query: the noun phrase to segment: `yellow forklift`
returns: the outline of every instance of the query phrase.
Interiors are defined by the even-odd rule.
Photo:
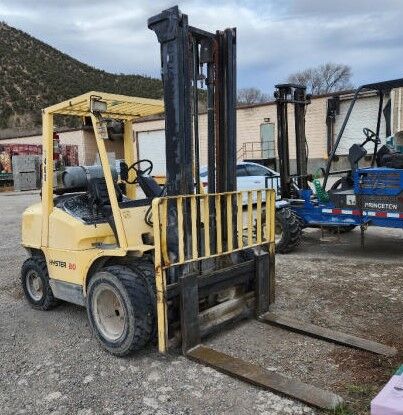
[[[200,344],[202,338],[242,319],[252,316],[265,323],[275,324],[326,339],[383,354],[393,354],[394,350],[385,346],[272,314],[268,308],[274,301],[275,285],[275,195],[273,189],[246,191],[247,207],[243,208],[244,192],[236,191],[236,32],[234,28],[212,33],[188,25],[187,17],[175,7],[149,19],[148,26],[157,33],[161,48],[161,58],[164,87],[164,106],[161,101],[92,92],[43,109],[43,178],[41,203],[29,207],[23,214],[22,243],[31,256],[22,265],[21,280],[26,297],[35,309],[49,310],[62,300],[85,306],[93,334],[104,349],[118,356],[127,355],[156,340],[161,353],[181,344],[185,356],[260,387],[287,395],[317,407],[334,409],[343,401],[338,395],[269,371],[259,366],[225,354]],[[91,119],[101,167],[84,166],[65,171],[61,187],[54,187],[53,154],[53,120],[55,115],[85,117]],[[165,111],[167,178],[165,187],[161,188],[152,177],[152,163],[147,160],[134,161],[132,120]],[[209,194],[202,193],[200,185],[199,157],[198,106],[200,93],[207,99]],[[124,190],[118,185],[116,171],[107,158],[108,124],[111,120],[123,123],[124,162],[120,164],[120,178],[125,184]],[[141,198],[135,193],[138,186],[146,196]],[[202,81],[205,86],[204,93],[197,87]]]

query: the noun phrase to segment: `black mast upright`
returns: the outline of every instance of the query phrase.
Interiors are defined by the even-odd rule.
[[[292,84],[281,84],[276,86],[277,89],[275,93],[277,108],[278,145],[279,167],[281,190],[281,194],[284,199],[291,198],[293,189],[292,184],[292,178],[296,177],[299,189],[308,189],[307,157],[308,159],[305,131],[305,117],[306,107],[310,102],[310,96],[306,94],[306,89],[304,86]],[[288,104],[294,104],[295,141],[296,155],[296,174],[292,175],[290,169],[289,138],[288,123]]]
[[[291,187],[290,164],[289,146],[288,127],[288,107],[287,109],[288,102],[287,98],[290,93],[290,89],[289,85],[276,85],[277,90],[275,93],[277,108],[277,125],[278,137],[277,141],[279,162],[280,183],[281,191],[281,195],[283,199],[290,198],[291,196]]]
[[[218,52],[216,56],[217,78],[216,91],[217,137],[217,152],[216,156],[217,172],[217,192],[224,192],[236,190],[236,29],[227,29],[222,32],[217,32]]]
[[[236,29],[228,29],[211,33],[188,25],[188,18],[175,6],[162,12],[148,20],[148,27],[155,32],[161,47],[161,67],[164,93],[165,113],[166,159],[166,184],[168,196],[193,194],[195,190],[200,190],[199,163],[200,143],[198,123],[199,81],[206,80],[207,116],[208,192],[224,192],[236,190]],[[175,235],[177,227],[175,207],[168,202],[168,235]],[[191,252],[190,223],[185,223],[185,251]],[[170,254],[176,256],[178,247],[173,240],[169,245]],[[222,210],[222,223],[226,223],[226,209]],[[211,240],[211,248],[214,252],[214,236]],[[213,217],[210,223],[213,228],[216,222]],[[189,220],[190,215],[185,215],[185,220]],[[211,216],[215,213],[211,205]],[[205,67],[207,78],[202,72]],[[215,231],[211,228],[211,233],[215,236]],[[224,236],[226,229],[222,229]]]
[[[182,14],[176,6],[148,19],[148,27],[155,32],[161,45],[161,64],[164,93],[165,113],[166,148],[166,186],[168,195],[192,194],[194,190],[192,168],[193,159],[192,154],[191,94],[191,82],[189,40],[188,34],[189,30],[187,15]]]
[[[305,132],[305,117],[306,107],[309,101],[307,100],[306,91],[306,87],[302,86],[299,86],[294,88],[294,105],[295,127],[296,149],[297,178],[297,180],[299,189],[308,189],[307,170],[308,166],[307,165],[307,144]]]

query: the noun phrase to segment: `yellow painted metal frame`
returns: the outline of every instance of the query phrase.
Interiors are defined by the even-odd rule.
[[[157,301],[158,340],[159,351],[163,353],[167,350],[168,340],[167,309],[166,294],[167,286],[166,271],[171,267],[209,258],[217,257],[239,251],[267,244],[270,253],[274,256],[275,240],[275,191],[271,189],[210,194],[174,196],[154,199],[152,206],[155,250],[155,262]],[[168,239],[167,230],[168,220],[167,211],[169,202],[176,206],[178,243],[178,259],[174,261],[168,256]],[[190,207],[188,220],[191,224],[191,253],[185,253],[184,232],[184,206],[186,202]],[[216,239],[216,252],[211,252],[210,245],[210,213],[209,209],[211,205],[215,206]],[[198,218],[203,225],[204,243],[202,247],[198,245],[197,226]],[[224,236],[222,230],[222,217],[221,213],[223,206],[226,211],[226,231]],[[265,233],[262,228],[262,207],[265,203]],[[236,246],[234,246],[234,228],[233,218],[235,213],[236,219]],[[247,195],[246,213],[243,208],[243,195]],[[200,218],[197,217],[198,213],[197,204],[200,204]]]
[[[162,113],[164,110],[163,101],[92,91],[49,107],[43,110],[43,158],[42,207],[42,215],[41,246],[46,249],[49,245],[49,217],[54,209],[53,200],[53,119],[55,115],[60,115],[86,117],[91,117],[101,162],[103,169],[117,231],[120,250],[127,250],[128,246],[121,213],[116,196],[111,172],[104,141],[106,132],[106,125],[103,119],[112,118],[124,121],[124,152],[125,160],[128,165],[134,163],[134,155],[132,123],[136,118]],[[93,99],[106,103],[106,110],[97,116],[91,112],[91,103]],[[135,198],[135,185],[128,185],[127,194],[129,198]]]
[[[160,100],[114,94],[102,92],[92,91],[87,93],[70,99],[46,108],[44,111],[51,114],[86,117],[91,115],[90,106],[92,98],[107,103],[107,110],[101,114],[105,118],[111,118],[123,120],[133,120],[140,117],[144,117],[161,113],[164,111],[163,102]]]

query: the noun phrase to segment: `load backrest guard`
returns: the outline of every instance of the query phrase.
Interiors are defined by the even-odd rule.
[[[177,298],[181,298],[181,323],[182,346],[185,351],[196,345],[202,334],[206,334],[214,329],[214,322],[207,318],[208,323],[203,325],[203,316],[199,325],[200,299],[216,294],[228,288],[243,287],[243,296],[239,300],[245,306],[236,314],[236,318],[248,315],[251,297],[255,296],[255,306],[256,314],[262,314],[274,300],[274,236],[275,192],[271,190],[246,191],[248,202],[245,213],[242,202],[245,192],[230,192],[215,194],[168,197],[153,199],[153,220],[155,247],[155,262],[157,297],[158,335],[158,345],[161,352],[167,351],[169,341],[175,334],[170,327],[168,319],[168,308],[177,303]],[[177,225],[173,232],[168,233],[168,204],[177,218]],[[171,269],[181,269],[181,276],[178,281],[169,281]],[[191,224],[189,245],[185,243],[186,228],[185,213]],[[212,227],[211,218],[215,218],[216,226]],[[201,234],[196,224],[201,221]],[[169,251],[173,244],[176,248],[174,252]],[[226,211],[225,223],[221,214]],[[207,308],[204,313],[213,312]],[[196,209],[199,203],[201,212]],[[232,220],[235,214],[235,227]],[[227,228],[227,232],[222,232],[223,228]],[[263,245],[268,248],[262,251]]]

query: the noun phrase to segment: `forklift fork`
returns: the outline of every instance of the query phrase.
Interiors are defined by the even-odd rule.
[[[197,279],[195,274],[181,277],[180,286],[182,350],[184,355],[190,359],[213,368],[221,372],[264,389],[296,399],[309,405],[323,409],[335,409],[344,402],[339,395],[268,370],[260,366],[221,352],[202,344],[199,320],[199,297]],[[255,267],[256,283],[254,311],[256,320],[324,340],[387,356],[396,354],[396,349],[369,340],[292,319],[279,316],[269,311],[269,281],[268,277],[269,255],[265,253],[255,255]],[[226,324],[231,322],[226,320]]]
[[[195,274],[181,277],[180,282],[180,287],[182,350],[184,355],[190,359],[213,368],[221,372],[264,389],[285,395],[316,407],[330,409],[334,409],[343,402],[341,397],[333,393],[268,370],[260,366],[221,352],[202,344],[199,320],[199,297],[197,279]],[[269,253],[261,253],[255,255],[255,268],[256,284],[254,309],[256,318],[261,321],[270,322],[269,303],[269,278],[268,280]]]

